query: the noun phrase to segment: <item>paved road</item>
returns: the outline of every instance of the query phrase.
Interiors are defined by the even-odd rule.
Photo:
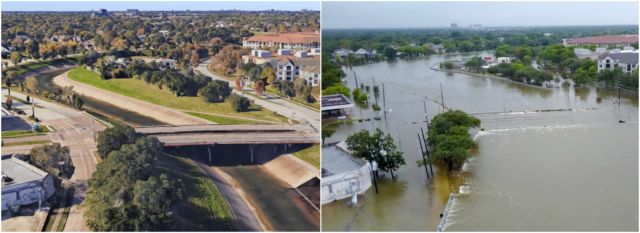
[[[213,168],[194,160],[193,161],[215,184],[217,188],[225,198],[231,207],[231,211],[235,217],[239,231],[263,231],[263,228],[256,215],[255,209],[250,207],[243,199],[237,191],[233,184],[231,184],[213,169]]]
[[[252,95],[245,95],[245,96],[259,105],[265,108],[292,119],[300,121],[301,123],[308,122],[316,129],[320,130],[321,121],[321,117],[319,112],[295,103],[276,97],[271,97],[267,99],[258,98]],[[221,80],[229,82],[232,87],[235,87],[235,83],[219,76],[209,71],[207,67],[211,62],[209,58],[198,65],[196,69],[199,72],[214,79]],[[246,86],[243,90],[250,92],[254,92],[254,90]],[[234,88],[233,92],[237,94],[243,94]]]
[[[36,98],[36,102],[35,115],[41,120],[44,125],[49,125],[54,127],[55,131],[49,134],[51,141],[60,143],[64,146],[69,146],[71,157],[75,167],[75,171],[70,180],[76,187],[76,191],[74,195],[74,204],[71,208],[67,222],[64,231],[88,231],[89,229],[86,225],[82,214],[82,210],[79,204],[84,200],[84,196],[87,189],[87,182],[96,168],[96,161],[93,153],[96,149],[96,143],[94,139],[94,131],[98,132],[106,128],[86,114],[75,109],[49,102]],[[20,103],[14,107],[22,109],[30,116],[32,112],[31,107]],[[13,91],[11,95],[22,99],[26,99],[25,95]],[[3,90],[3,96],[7,91]],[[5,153],[5,147],[2,152]]]

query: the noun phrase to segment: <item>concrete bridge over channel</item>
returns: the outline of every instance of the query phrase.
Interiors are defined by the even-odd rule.
[[[164,143],[166,147],[181,146],[210,145],[217,144],[215,145],[227,144],[232,145],[285,144],[316,144],[320,142],[318,132],[308,125],[286,125],[282,124],[268,125],[226,125],[209,124],[205,125],[162,126],[135,127],[136,132],[150,136],[154,136]]]
[[[149,136],[157,137],[164,145],[166,150],[175,154],[186,156],[212,165],[223,166],[230,166],[260,164],[264,164],[281,155],[291,153],[310,146],[320,143],[318,132],[308,125],[287,125],[283,124],[267,125],[227,125],[207,124],[205,125],[155,126],[135,127],[136,132]]]

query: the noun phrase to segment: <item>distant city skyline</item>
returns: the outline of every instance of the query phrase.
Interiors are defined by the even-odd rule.
[[[323,2],[322,9],[322,23],[323,29],[363,29],[386,28],[436,28],[451,27],[451,23],[456,23],[461,29],[474,24],[479,24],[484,27],[543,26],[605,25],[638,25],[638,2]]]
[[[182,11],[186,10],[197,11],[235,10],[252,11],[273,10],[292,11],[298,11],[304,9],[318,11],[320,10],[320,2],[305,1],[297,2],[248,2],[244,1],[228,2],[184,2],[152,1],[138,1],[126,2],[122,1],[100,2],[87,2],[65,1],[55,2],[51,1],[47,2],[41,1],[2,1],[2,12],[11,11],[88,11],[97,10],[103,8],[109,11],[123,11],[127,9],[137,9],[141,11]]]

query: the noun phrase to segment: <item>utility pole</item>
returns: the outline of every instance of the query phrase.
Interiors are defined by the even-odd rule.
[[[428,145],[427,140],[424,133],[424,131],[421,127],[422,137],[425,144],[425,149],[426,155],[428,160],[430,160],[430,154]],[[431,171],[431,175],[433,178],[433,170],[431,162],[429,165]],[[428,124],[428,121],[427,122]]]
[[[35,98],[31,98],[32,113],[32,117],[35,118],[35,110],[34,106],[35,102]]]
[[[359,88],[357,77],[355,70],[354,72],[353,70],[355,82],[356,86],[356,88]]]
[[[423,161],[423,165],[425,168],[425,172],[427,176],[427,179],[430,180],[430,177],[427,165],[427,161],[425,157],[425,153],[423,148],[421,140],[420,133],[417,133],[418,139],[418,143],[420,151],[420,153],[422,157]]]
[[[618,91],[617,95],[618,93],[618,107],[620,107],[621,101],[620,85],[619,81],[616,81],[617,93]]]
[[[443,112],[446,111],[445,103],[444,102],[443,93],[442,84],[440,83],[441,98],[441,102],[443,110]]]

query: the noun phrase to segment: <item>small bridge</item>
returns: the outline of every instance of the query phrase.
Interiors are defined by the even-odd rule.
[[[161,126],[139,127],[135,128],[136,132],[146,135],[156,137],[168,147],[183,146],[210,145],[216,144],[219,145],[248,145],[271,144],[316,144],[320,142],[318,133],[311,127],[307,125],[285,125],[281,124],[269,125],[226,125],[208,124],[206,125]]]

